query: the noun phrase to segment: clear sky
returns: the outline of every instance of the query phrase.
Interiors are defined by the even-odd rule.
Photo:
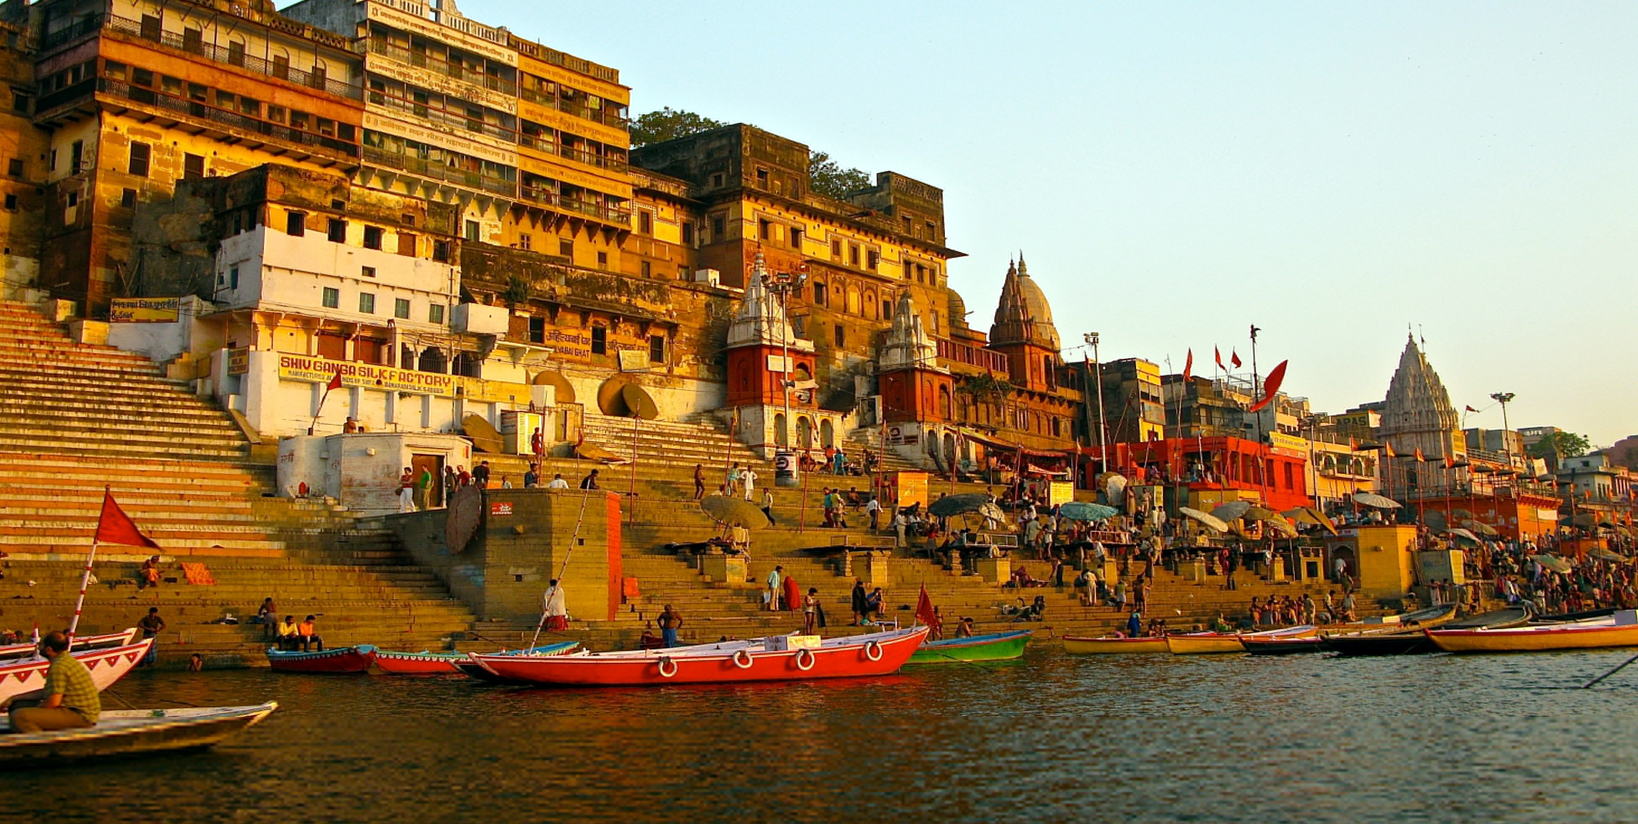
[[[1384,396],[1408,329],[1415,325],[1458,410],[1474,405],[1467,426],[1502,427],[1490,393],[1512,391],[1511,426],[1558,425],[1606,445],[1638,429],[1638,128],[1638,3],[1014,3],[974,2],[682,3],[645,0],[579,6],[499,0],[459,0],[464,14],[622,71],[636,114],[667,106],[764,128],[829,152],[846,166],[900,172],[944,188],[950,245],[971,255],[951,265],[951,283],[968,301],[971,325],[987,330],[1008,260],[1021,249],[1052,304],[1065,344],[1098,330],[1105,359],[1137,355],[1180,370],[1191,346],[1198,372],[1208,372],[1213,344],[1248,355],[1247,326],[1258,324],[1262,370],[1290,358],[1286,389],[1333,413]]]

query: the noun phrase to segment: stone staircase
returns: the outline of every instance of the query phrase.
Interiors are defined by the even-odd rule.
[[[26,304],[0,301],[0,485],[7,491],[0,501],[0,563],[0,626],[23,630],[66,625],[106,488],[147,535],[160,545],[167,577],[178,581],[138,594],[135,567],[148,552],[134,547],[102,546],[95,569],[100,583],[88,592],[84,624],[93,631],[128,626],[156,605],[171,625],[161,642],[212,659],[256,662],[261,648],[259,627],[209,624],[227,612],[247,618],[268,595],[290,613],[324,613],[327,641],[427,647],[468,629],[472,616],[425,570],[409,564],[391,532],[358,528],[350,514],[323,502],[273,498],[274,468],[251,460],[250,444],[229,416],[141,357],[107,346],[79,344]],[[204,563],[217,583],[203,587],[185,583],[177,562]]]

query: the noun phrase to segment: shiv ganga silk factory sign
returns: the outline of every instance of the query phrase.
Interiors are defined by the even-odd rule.
[[[460,396],[474,401],[512,403],[528,402],[530,394],[526,385],[362,363],[332,360],[313,356],[279,353],[278,358],[278,374],[280,379],[313,383],[328,383],[335,374],[341,374],[341,385],[405,393],[446,397]]]

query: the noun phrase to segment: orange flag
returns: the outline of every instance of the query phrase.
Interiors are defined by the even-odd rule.
[[[1418,447],[1414,452],[1415,460],[1420,463],[1425,463],[1426,459],[1423,451]]]
[[[1447,452],[1444,457],[1445,469],[1451,469],[1455,468],[1455,460],[1453,454]]]
[[[110,491],[106,491],[95,537],[96,542],[160,549],[158,545],[141,533],[133,521],[123,511],[112,496]]]
[[[1385,457],[1390,458],[1396,458],[1397,456],[1390,443],[1384,441],[1383,446],[1383,452]]]
[[[1190,380],[1192,373],[1193,355],[1192,357],[1192,346],[1188,351],[1185,366],[1182,375],[1182,380],[1186,383]]]
[[[1263,387],[1264,397],[1259,401],[1251,406],[1248,411],[1253,412],[1259,411],[1270,403],[1279,391],[1285,377],[1288,361],[1283,361],[1272,370],[1264,381]]]

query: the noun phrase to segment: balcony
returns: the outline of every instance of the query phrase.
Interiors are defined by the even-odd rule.
[[[413,67],[427,70],[460,81],[516,97],[518,87],[515,83],[457,63],[450,63],[423,52],[415,52],[405,48],[393,45],[378,37],[372,37],[367,40],[369,53],[376,54]]]
[[[259,136],[317,153],[351,161],[358,157],[360,148],[357,144],[331,136],[313,133],[216,107],[203,101],[172,96],[155,90],[108,78],[98,78],[95,82],[98,93],[114,99],[129,101],[149,110],[157,110],[184,120],[221,127],[225,134],[242,141]]]
[[[623,159],[606,157],[586,150],[572,148],[555,141],[544,141],[529,135],[521,135],[517,141],[521,146],[540,152],[564,157],[581,163],[622,173],[629,171],[629,163]]]
[[[372,90],[369,94],[368,103],[407,114],[412,118],[439,125],[450,132],[452,137],[457,137],[465,133],[478,134],[498,139],[507,143],[517,143],[519,139],[515,130],[496,124],[467,117],[464,112],[456,112]]]
[[[1009,366],[1008,361],[1005,355],[985,349],[964,344],[959,344],[947,339],[939,338],[937,342],[937,354],[940,359],[984,369],[991,372],[1007,373]]]
[[[630,119],[601,109],[593,109],[562,98],[555,94],[527,88],[519,90],[520,98],[536,104],[564,112],[576,117],[599,123],[626,131],[630,129]]]
[[[437,162],[394,152],[389,152],[365,146],[363,155],[366,162],[400,170],[415,175],[445,182],[470,189],[488,192],[510,198],[517,197],[517,187],[515,182],[489,176]]]
[[[629,227],[631,221],[631,213],[629,208],[607,206],[561,195],[548,189],[527,185],[522,188],[521,200],[546,207],[559,212],[587,215],[601,221]]]

